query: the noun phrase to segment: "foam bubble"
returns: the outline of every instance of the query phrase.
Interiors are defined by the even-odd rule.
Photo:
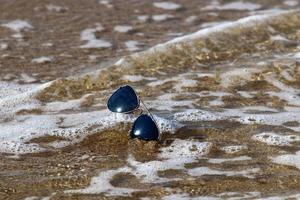
[[[16,20],[3,24],[0,25],[7,28],[8,28],[14,31],[15,32],[12,36],[13,38],[22,39],[23,39],[23,34],[22,36],[21,31],[32,29],[33,29],[33,26],[26,21],[22,20]]]
[[[145,22],[149,19],[149,15],[140,15],[136,17],[138,18],[137,19],[141,22]]]
[[[70,190],[64,191],[67,193],[73,193],[92,194],[96,194],[105,193],[105,195],[110,196],[125,196],[129,195],[133,192],[138,191],[139,190],[128,188],[126,188],[114,187],[110,182],[114,175],[118,174],[119,173],[127,173],[132,171],[131,169],[127,167],[122,167],[124,168],[119,168],[115,170],[110,170],[102,172],[97,176],[92,178],[90,186],[84,189]]]
[[[171,2],[154,2],[153,4],[155,7],[167,10],[177,10],[181,8],[181,5]]]
[[[149,105],[149,107],[154,108],[160,110],[173,110],[177,108],[175,107],[186,107],[191,108],[192,106],[193,101],[189,100],[185,100],[177,101],[171,99],[175,97],[176,97],[177,94],[171,93],[167,93],[157,97],[156,99],[151,101],[147,101],[147,105]]]
[[[190,122],[203,121],[208,121],[225,120],[236,121],[245,124],[255,124],[260,123],[258,124],[278,125],[282,125],[287,122],[292,121],[300,121],[300,109],[295,107],[286,107],[286,111],[280,112],[271,113],[257,114],[249,114],[247,111],[252,108],[248,106],[244,112],[243,109],[225,109],[221,112],[215,112],[198,109],[190,109],[183,112],[175,113],[174,115],[174,119],[180,122],[184,121],[185,122],[192,121]],[[300,126],[296,127],[287,127],[296,131],[300,130]],[[275,111],[272,109],[268,109],[265,111]],[[254,109],[258,107],[253,107]]]
[[[154,21],[159,21],[157,22],[165,21],[169,19],[175,18],[174,17],[174,16],[170,14],[162,14],[158,15],[153,15],[152,18]]]
[[[34,27],[26,21],[22,20],[13,20],[15,21],[11,21],[7,23],[1,25],[1,26],[6,27],[16,32],[19,32],[26,29],[31,29]]]
[[[196,176],[211,175],[217,175],[234,176],[241,176],[249,178],[254,178],[254,174],[260,171],[260,169],[258,168],[252,168],[244,170],[238,171],[224,171],[211,169],[207,167],[197,167],[199,168],[195,168],[188,170],[188,174],[192,176]]]
[[[291,6],[291,7],[296,6],[300,3],[296,0],[286,0],[282,3],[284,3],[284,5]]]
[[[174,120],[175,119],[179,121],[189,121],[193,122],[200,121],[213,121],[225,119],[225,118],[220,115],[217,114],[209,111],[201,110],[199,110],[191,109],[186,111],[178,113],[177,112],[174,116]]]
[[[277,163],[278,164],[288,165],[293,166],[299,169],[300,169],[300,151],[299,151],[294,154],[290,154],[282,155],[272,158],[271,158],[273,162]]]
[[[8,44],[6,43],[0,42],[0,50],[6,50],[8,48]]]
[[[209,22],[203,23],[201,24],[201,28],[205,28],[212,27],[218,25],[223,25],[227,23],[230,23],[232,21],[222,21],[218,22]]]
[[[289,41],[289,40],[281,35],[273,35],[275,36],[271,36],[270,39],[272,41]]]
[[[182,194],[173,194],[165,196],[161,199],[166,200],[200,200],[198,199],[205,200],[219,200],[221,199],[216,197],[202,196],[194,197],[190,197],[189,194],[185,193],[180,193]]]
[[[209,163],[218,164],[220,164],[226,162],[242,161],[251,160],[252,158],[248,156],[239,156],[241,157],[227,158],[228,159],[224,158],[213,158],[208,160]]]
[[[262,142],[263,142],[269,145],[286,146],[290,146],[291,144],[289,143],[293,142],[300,141],[300,136],[294,135],[280,135],[273,132],[265,132],[253,136],[252,139]]]
[[[125,45],[129,51],[136,51],[140,50],[140,47],[138,47],[142,44],[137,41],[131,40],[130,41],[126,41],[125,44]]]
[[[50,4],[46,6],[47,10],[53,12],[63,12],[68,10],[68,8],[66,7],[64,7],[52,4]]]
[[[170,179],[158,177],[157,172],[162,170],[173,169],[184,169],[184,165],[187,163],[191,163],[205,155],[209,152],[212,143],[206,142],[201,142],[184,140],[176,139],[169,147],[165,147],[161,149],[161,153],[157,156],[163,161],[152,161],[144,163],[136,161],[133,157],[129,157],[128,163],[135,168],[135,172],[133,172],[136,176],[143,177],[143,182],[165,182]]]
[[[259,9],[263,6],[259,5],[261,4],[257,4],[249,2],[237,1],[238,2],[233,2],[222,5],[217,4],[213,5],[205,6],[207,7],[202,8],[202,10],[247,10],[251,11]]]
[[[155,160],[147,162],[140,162],[135,160],[135,158],[130,154],[127,160],[128,165],[114,170],[110,170],[102,172],[97,176],[93,178],[90,184],[87,188],[74,190],[67,190],[66,193],[84,193],[93,194],[104,193],[109,196],[112,195],[117,195],[121,196],[126,195],[130,195],[132,192],[137,191],[136,189],[118,188],[111,185],[110,182],[113,176],[119,173],[130,173],[142,180],[142,182],[149,183],[153,183],[166,182],[172,179],[158,177],[158,171],[166,170],[171,169],[185,169],[184,165],[187,163],[191,163],[205,155],[209,152],[212,143],[204,142],[192,141],[176,139],[172,144],[168,147],[161,148],[161,153],[157,156],[163,161]]]
[[[191,24],[195,22],[198,18],[196,15],[192,15],[192,16],[187,17],[185,20],[186,23]]]
[[[114,31],[122,33],[127,33],[133,30],[133,27],[128,25],[119,25],[114,27]]]
[[[99,4],[105,5],[106,7],[110,9],[113,8],[113,5],[112,5],[110,0],[99,0]]]
[[[99,23],[95,23],[96,27],[95,28],[91,28],[83,30],[81,33],[81,40],[86,41],[87,41],[87,43],[79,47],[84,48],[108,48],[112,46],[113,45],[109,42],[102,39],[98,39],[95,34],[96,32],[100,32],[104,30],[104,27]]]
[[[249,148],[245,145],[234,145],[230,146],[227,146],[221,147],[221,150],[225,152],[225,153],[232,154],[239,152],[245,149],[247,149]]]
[[[40,57],[32,59],[32,61],[30,62],[34,63],[43,64],[48,63],[53,61],[53,57],[43,56],[41,57]]]
[[[125,75],[122,77],[124,80],[128,80],[132,82],[138,82],[144,80],[155,80],[158,78],[152,77],[145,77],[141,75]]]
[[[232,83],[235,83],[240,82],[244,80],[245,81],[249,81],[252,79],[252,75],[253,73],[257,73],[261,71],[260,69],[248,68],[234,68],[234,69],[226,71],[227,72],[222,73],[220,79],[221,77],[221,84],[223,87],[227,87],[234,84]]]

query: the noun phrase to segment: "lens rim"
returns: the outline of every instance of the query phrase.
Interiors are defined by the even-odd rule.
[[[107,109],[112,112],[116,113],[129,114],[137,110],[140,106],[140,98],[137,94],[135,90],[129,85],[125,85],[121,86],[117,89],[116,90],[109,98],[107,102]],[[137,107],[136,107],[132,110],[124,112],[117,112],[110,110],[108,105],[109,101],[114,94],[120,89],[123,87],[127,87],[127,86],[131,88],[134,92],[137,98],[138,102]]]

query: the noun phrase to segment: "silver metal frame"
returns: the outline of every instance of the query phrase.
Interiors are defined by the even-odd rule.
[[[153,120],[157,127],[159,134],[158,140],[162,139],[161,138],[161,132],[159,128],[158,124],[154,118],[152,114],[144,103],[138,95],[139,100],[142,102],[142,103],[144,107],[150,116],[152,120]]]

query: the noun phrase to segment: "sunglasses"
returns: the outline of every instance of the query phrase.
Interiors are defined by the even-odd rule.
[[[134,89],[130,85],[126,85],[121,87],[112,94],[108,101],[107,105],[108,109],[112,112],[119,113],[129,114],[139,109],[141,102],[148,113],[149,114],[145,114],[141,113],[139,117],[135,120],[130,133],[130,138],[136,138],[144,140],[159,140],[160,135],[158,127],[156,122],[153,116],[149,110],[138,96]]]

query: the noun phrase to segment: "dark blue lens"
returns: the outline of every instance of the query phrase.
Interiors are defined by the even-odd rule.
[[[130,112],[136,109],[139,105],[139,101],[137,96],[135,92],[132,87],[131,87],[127,85],[119,88],[109,99],[107,105],[109,110],[113,112],[122,113]]]
[[[130,134],[131,138],[137,138],[145,140],[158,140],[159,138],[159,131],[157,126],[150,116],[144,114],[140,116],[139,116],[134,123]]]

